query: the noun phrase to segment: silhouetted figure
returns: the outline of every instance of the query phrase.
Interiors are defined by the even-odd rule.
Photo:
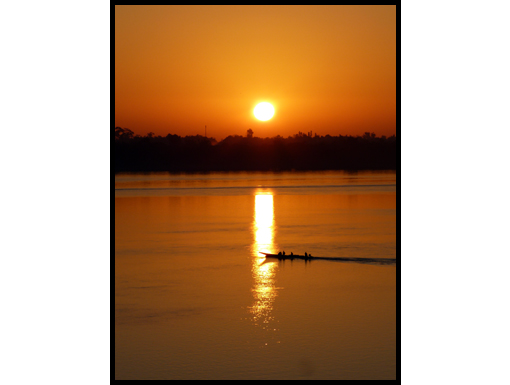
[[[282,254],[281,250],[278,254],[280,257]]]
[[[308,255],[306,251],[305,253],[305,257],[309,256]]]
[[[285,256],[285,251],[283,251],[283,255]]]
[[[290,255],[293,256],[293,252],[292,251]]]

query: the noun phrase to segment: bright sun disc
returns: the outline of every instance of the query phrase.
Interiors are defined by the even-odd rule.
[[[274,114],[274,108],[270,103],[266,102],[261,102],[263,103],[258,103],[253,112],[256,118],[262,121],[264,121],[268,120],[272,118]]]

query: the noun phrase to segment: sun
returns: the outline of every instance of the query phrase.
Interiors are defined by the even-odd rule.
[[[266,121],[272,118],[275,112],[274,108],[270,103],[266,102],[262,102],[258,104],[257,104],[253,112],[256,118],[262,121]]]

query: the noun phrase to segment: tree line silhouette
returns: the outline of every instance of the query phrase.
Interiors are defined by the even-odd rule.
[[[219,142],[212,138],[199,135],[181,137],[177,135],[155,136],[152,132],[144,136],[136,135],[128,128],[115,127],[114,151],[115,155],[115,172],[135,172],[158,171],[184,172],[207,171],[272,171],[295,170],[356,170],[369,169],[380,170],[384,169],[395,170],[397,162],[397,140],[395,136],[387,137],[376,137],[375,133],[366,132],[363,136],[320,136],[312,132],[296,134],[285,139],[279,135],[271,138],[253,137],[253,131],[249,129],[246,137],[236,135],[228,137]]]

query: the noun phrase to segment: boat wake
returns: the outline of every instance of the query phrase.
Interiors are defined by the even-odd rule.
[[[350,262],[370,264],[385,265],[391,265],[396,264],[397,260],[395,257],[395,259],[391,258],[336,258],[316,257],[318,258],[313,257],[312,260],[318,259],[321,260],[327,260],[345,262]]]

